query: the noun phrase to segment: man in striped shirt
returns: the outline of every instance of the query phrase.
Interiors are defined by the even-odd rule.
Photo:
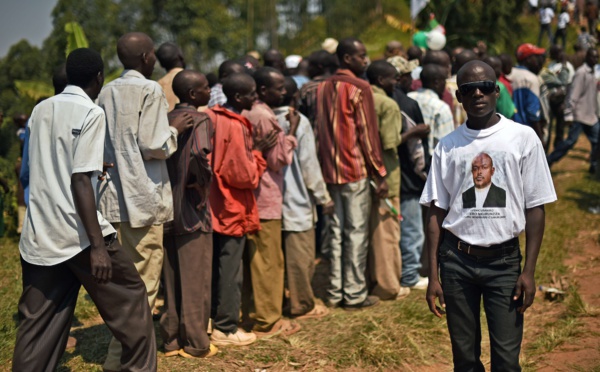
[[[319,85],[317,93],[317,106],[316,129],[319,145],[318,150],[325,182],[335,205],[335,211],[330,224],[330,258],[331,269],[327,305],[331,307],[343,306],[347,309],[356,309],[375,305],[379,301],[375,296],[367,296],[367,288],[364,275],[369,241],[368,236],[368,218],[371,205],[369,178],[373,178],[376,184],[376,195],[381,198],[387,196],[388,186],[384,179],[387,173],[382,160],[382,152],[372,90],[369,83],[357,77],[364,73],[367,63],[366,47],[359,40],[350,38],[340,41],[336,52],[340,63],[340,69],[332,76]]]

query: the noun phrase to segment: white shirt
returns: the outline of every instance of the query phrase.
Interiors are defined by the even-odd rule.
[[[121,76],[104,87],[99,95],[98,104],[106,111],[107,131],[104,162],[114,163],[115,167],[108,169],[107,179],[99,185],[99,209],[109,222],[129,222],[133,228],[162,224],[173,219],[173,207],[172,192],[165,160],[177,150],[177,130],[169,126],[167,114],[168,106],[163,90],[157,82],[147,79],[140,73],[134,70],[125,70]]]
[[[552,9],[548,7],[547,7],[540,9],[540,23],[544,25],[545,24],[550,24],[555,15]]]
[[[427,206],[433,203],[440,208],[449,211],[442,226],[467,243],[482,246],[488,246],[506,241],[518,236],[525,229],[525,210],[555,201],[557,199],[543,147],[533,129],[500,116],[501,120],[490,128],[478,131],[470,129],[464,124],[442,139],[435,150],[430,170],[420,203]],[[498,189],[502,189],[505,207],[490,207],[482,208],[465,206],[465,195],[474,185],[471,169],[473,159],[483,151],[492,158],[494,170],[492,181],[498,195]]]
[[[430,89],[420,88],[419,90],[408,93],[408,97],[414,99],[418,104],[423,116],[424,123],[430,126],[431,130],[428,136],[429,155],[433,155],[434,148],[439,143],[440,139],[450,133],[454,130],[454,119],[450,107],[444,101],[440,99],[437,93]]]
[[[30,196],[19,247],[21,255],[25,261],[35,265],[52,266],[68,260],[88,247],[90,243],[84,227],[75,207],[71,186],[71,176],[76,173],[102,172],[104,141],[106,128],[104,112],[89,97],[81,88],[69,84],[63,92],[42,102],[35,107],[29,121],[30,135],[29,146]],[[113,227],[97,212],[98,221],[104,236],[115,233]],[[96,188],[97,173],[91,176],[92,187]]]
[[[486,199],[490,189],[490,185],[489,185],[482,189],[476,188],[475,187],[476,203],[476,208],[483,208],[483,205]]]
[[[568,13],[566,12],[561,12],[558,18],[557,25],[558,30],[559,29],[564,29],[570,21],[570,17]]]

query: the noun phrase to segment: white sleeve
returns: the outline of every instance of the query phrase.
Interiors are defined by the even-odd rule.
[[[85,122],[82,127],[78,139],[74,142],[73,157],[73,167],[72,174],[79,173],[85,173],[95,171],[102,171],[106,128],[106,123],[104,111],[99,108],[90,110]]]
[[[419,202],[424,206],[429,206],[432,201],[435,206],[448,211],[449,206],[450,196],[443,182],[442,171],[442,147],[439,143],[435,149],[432,159],[431,166],[424,189]]]
[[[526,209],[553,202],[557,200],[552,178],[547,162],[543,147],[537,136],[529,141],[531,151],[522,158],[521,175],[523,186],[523,191]]]

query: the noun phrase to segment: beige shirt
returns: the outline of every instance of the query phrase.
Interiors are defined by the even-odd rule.
[[[135,228],[164,223],[173,219],[173,209],[172,192],[165,160],[177,150],[177,130],[169,126],[167,115],[168,106],[162,89],[157,82],[147,79],[140,73],[134,70],[125,70],[121,77],[104,86],[97,102],[106,111],[107,131],[105,145],[104,162],[114,163],[114,167],[109,169],[106,180],[100,183],[98,188],[99,208],[106,219],[111,222],[128,222]]]
[[[172,83],[174,78],[179,72],[183,71],[183,68],[177,67],[172,69],[164,76],[160,79],[158,81],[164,92],[167,100],[168,106],[168,112],[172,111],[177,103],[179,103],[179,98],[175,95],[172,87]]]
[[[43,266],[52,266],[68,260],[90,246],[88,236],[76,209],[71,188],[71,176],[76,173],[96,172],[91,177],[92,187],[96,188],[97,176],[102,169],[103,152],[106,127],[104,113],[81,88],[69,84],[63,92],[40,103],[34,109],[29,122],[30,137],[29,144],[30,198],[19,247],[22,258],[31,264]],[[115,230],[105,218],[97,211],[97,217],[103,236],[114,234]]]

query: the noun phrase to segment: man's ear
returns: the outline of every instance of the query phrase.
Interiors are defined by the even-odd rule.
[[[235,93],[234,96],[234,101],[239,103],[241,99],[241,95],[238,91],[238,93]]]
[[[461,94],[459,89],[457,89],[455,93],[456,98],[459,103],[462,103],[462,94]]]
[[[264,96],[266,93],[267,87],[263,85],[263,86],[258,87],[257,91],[259,95],[260,96]]]
[[[103,71],[99,71],[96,77],[97,84],[101,87],[104,85],[104,76]]]
[[[350,64],[351,56],[350,54],[344,54],[343,58],[342,58],[344,63],[347,65],[349,65]]]

